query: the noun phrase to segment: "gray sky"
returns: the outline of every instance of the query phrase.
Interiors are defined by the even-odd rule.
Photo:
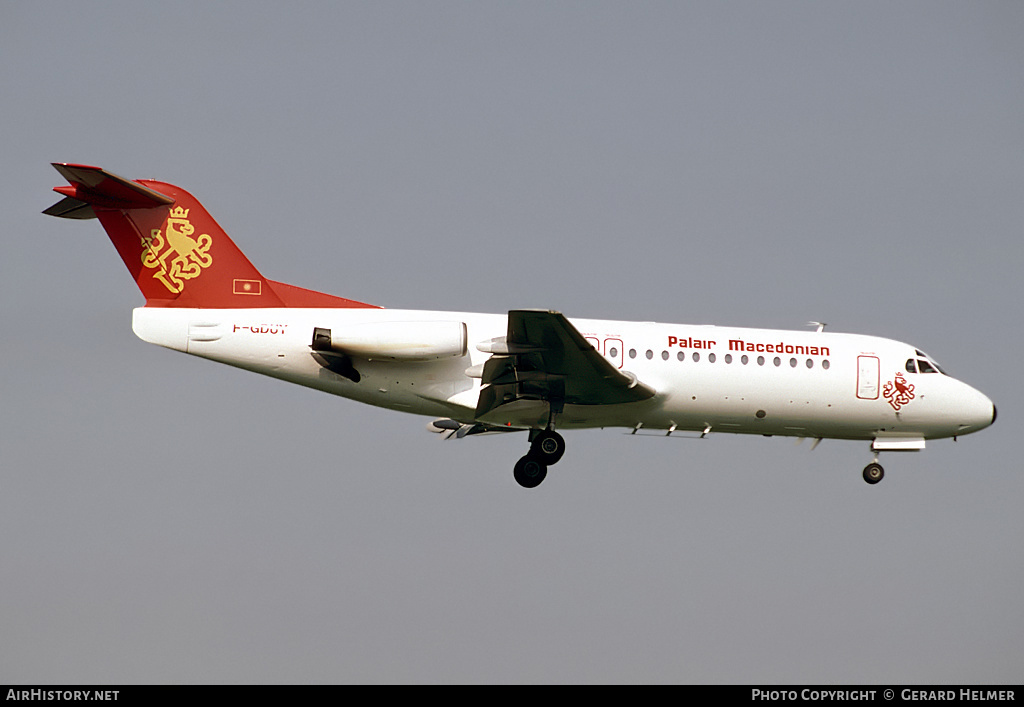
[[[1024,525],[1019,438],[1024,382],[1019,370],[1024,162],[1024,5],[1013,2],[503,2],[96,3],[31,1],[0,5],[0,106],[4,257],[0,262],[0,572],[0,681],[9,683],[404,682],[1019,683],[1024,667]],[[875,488],[861,480],[869,445],[713,435],[703,440],[628,437],[617,430],[567,432],[568,454],[536,492],[518,488],[510,468],[527,447],[522,434],[443,443],[416,417],[380,410],[143,344],[129,328],[140,295],[97,222],[68,222],[41,216],[61,180],[50,161],[95,163],[129,178],[162,178],[195,193],[267,277],[385,306],[501,312],[520,307],[556,308],[569,316],[794,328],[823,319],[830,329],[895,337],[919,347],[998,403],[999,422],[984,432],[909,455],[882,455],[888,476]]]

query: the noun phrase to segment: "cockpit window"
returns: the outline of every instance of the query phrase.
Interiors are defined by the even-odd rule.
[[[915,349],[917,372],[922,373],[938,373],[944,375],[948,375],[945,370],[940,367],[931,357],[919,349]],[[911,367],[916,363],[912,359],[907,361],[907,372],[915,372]]]
[[[911,359],[913,358],[907,360],[906,364],[906,368],[907,372],[912,373],[917,373],[917,369],[915,359]]]

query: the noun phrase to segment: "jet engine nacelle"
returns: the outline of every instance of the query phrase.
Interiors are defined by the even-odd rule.
[[[357,357],[377,360],[424,361],[464,356],[467,352],[467,325],[460,321],[413,321],[409,322],[378,322],[348,325],[339,330],[319,328],[314,329],[312,349],[317,350],[330,350]]]

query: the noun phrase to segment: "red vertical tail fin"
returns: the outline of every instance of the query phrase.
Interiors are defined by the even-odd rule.
[[[263,277],[196,198],[180,187],[151,180],[131,181],[96,167],[68,164],[53,164],[71,186],[54,188],[66,197],[42,213],[67,218],[98,218],[146,299],[146,306],[204,308],[330,307],[371,307],[366,304],[271,281]]]

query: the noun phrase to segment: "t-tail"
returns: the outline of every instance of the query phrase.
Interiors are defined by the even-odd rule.
[[[53,163],[54,167],[71,185],[53,188],[65,198],[42,213],[72,219],[98,218],[145,298],[147,307],[172,307],[218,309],[292,307],[332,308],[371,307],[375,306],[269,280],[258,271],[195,197],[180,187],[152,180],[129,180],[97,167],[73,164]]]

